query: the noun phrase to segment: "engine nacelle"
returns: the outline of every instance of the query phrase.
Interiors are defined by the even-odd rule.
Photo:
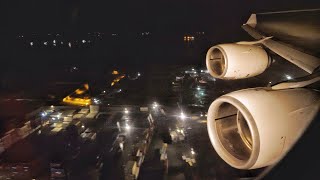
[[[266,70],[270,63],[269,57],[267,53],[264,49],[260,47],[255,45],[251,45],[239,44],[233,43],[235,44],[223,44],[211,47],[208,51],[206,57],[206,65],[209,72],[213,77],[221,79],[240,79],[252,77],[260,74]]]
[[[254,169],[270,165],[280,160],[293,145],[302,134],[319,110],[320,104],[320,96],[318,92],[302,88],[281,90],[272,90],[268,88],[255,88],[237,91],[221,96],[212,103],[208,111],[207,123],[209,136],[212,144],[214,148],[221,158],[230,165],[239,169]]]

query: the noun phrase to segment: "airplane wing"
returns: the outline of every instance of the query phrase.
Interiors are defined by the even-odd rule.
[[[263,45],[280,56],[302,69],[311,74],[320,66],[319,50],[320,44],[320,23],[319,19],[320,15],[320,9],[314,9],[310,10],[288,11],[256,14],[252,14],[247,22],[242,27],[249,35],[258,40],[263,39],[270,35],[274,37],[261,41]]]
[[[292,11],[253,14],[242,28],[250,34],[257,41],[220,44],[212,46],[206,54],[206,64],[209,74],[215,78],[230,80],[243,79],[261,75],[272,63],[270,51],[275,53],[309,73],[309,75],[276,84],[271,87],[260,87],[244,89],[228,93],[214,100],[208,109],[207,128],[210,140],[218,155],[229,165],[238,169],[255,169],[275,165],[286,155],[313,121],[320,109],[320,95],[319,90],[305,87],[320,81],[320,73],[319,69],[320,61],[320,9]]]

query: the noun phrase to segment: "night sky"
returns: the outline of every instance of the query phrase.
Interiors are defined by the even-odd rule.
[[[139,31],[149,29],[152,31],[176,31],[201,30],[212,31],[216,29],[221,29],[225,32],[231,32],[232,28],[237,27],[245,21],[250,13],[257,12],[312,8],[319,7],[320,3],[316,0],[299,1],[297,0],[270,0],[266,1],[250,0],[152,0],[138,0],[136,1],[130,0],[115,1],[79,0],[12,0],[3,2],[0,8],[4,8],[7,16],[7,26],[8,30],[16,32],[34,31],[38,32],[43,31],[89,31],[93,30],[98,31]]]
[[[241,25],[246,22],[251,13],[260,12],[314,8],[320,7],[320,2],[317,0],[266,0],[262,1],[254,0],[152,0],[123,0],[119,1],[95,0],[7,0],[1,2],[1,12],[5,18],[2,24],[1,36],[5,43],[2,44],[4,48],[3,58],[3,62],[10,61],[20,61],[18,56],[12,56],[12,54],[19,54],[13,44],[14,39],[18,34],[60,32],[68,34],[78,34],[95,31],[107,33],[132,34],[139,32],[149,31],[163,40],[168,39],[170,40],[158,44],[160,47],[170,43],[173,52],[175,47],[170,41],[171,37],[166,34],[181,34],[191,32],[202,31],[206,32],[207,42],[200,47],[204,49],[196,54],[193,59],[205,52],[211,43],[231,42],[248,39],[250,37],[241,29]],[[148,58],[148,62],[154,63],[160,59],[154,58]],[[130,52],[130,56],[136,56],[129,51],[130,47],[122,47]],[[170,54],[171,51],[164,50],[162,54]],[[96,50],[95,56],[102,52],[102,50]],[[105,53],[96,58],[106,57]],[[151,56],[158,50],[152,50]],[[126,62],[125,58],[120,58],[122,62]],[[87,56],[88,57],[94,53],[90,52]],[[125,41],[117,45],[120,47]],[[119,60],[116,55],[112,57]],[[138,42],[137,46],[143,47]],[[56,55],[56,52],[48,52]],[[34,60],[40,57],[33,57]],[[67,58],[64,62],[69,62]]]

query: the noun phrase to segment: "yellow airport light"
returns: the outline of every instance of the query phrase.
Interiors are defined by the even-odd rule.
[[[116,70],[113,70],[112,73],[114,75],[118,75],[120,73]]]
[[[89,90],[89,84],[87,82],[85,85],[84,83],[84,88],[87,90]]]
[[[76,89],[75,92],[76,94],[80,95],[85,93],[85,91],[80,89]]]

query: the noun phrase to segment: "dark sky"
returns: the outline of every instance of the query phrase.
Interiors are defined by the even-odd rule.
[[[319,7],[320,2],[317,0],[263,0],[199,0],[101,0],[7,0],[2,2],[1,8],[3,8],[6,15],[8,30],[17,32],[22,31],[76,31],[138,31],[151,29],[149,31],[170,31],[207,30],[205,31],[221,29],[225,32],[230,32],[239,27],[248,17],[250,13],[255,12],[311,8]]]
[[[205,31],[208,39],[214,43],[227,42],[232,42],[248,38],[245,32],[241,29],[241,25],[246,22],[251,13],[262,12],[314,8],[320,8],[320,0],[213,0],[3,0],[0,5],[2,17],[4,17],[1,26],[1,39],[4,40],[2,44],[5,48],[4,52],[9,52],[12,54],[20,54],[12,49],[12,46],[8,46],[18,34],[58,32],[63,32],[71,34],[98,31],[108,33],[115,32],[125,34],[134,33],[144,31],[150,31],[164,37],[166,33],[182,33],[198,31]],[[4,59],[14,60],[13,56],[3,53],[7,55]],[[206,51],[207,46],[203,46],[205,47],[202,52]],[[170,44],[170,41],[163,44]],[[168,50],[163,53],[170,53]]]

